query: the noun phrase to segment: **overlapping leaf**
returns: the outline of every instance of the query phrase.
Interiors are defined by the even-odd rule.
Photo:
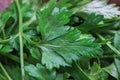
[[[103,25],[99,23],[102,22],[103,18],[103,16],[101,15],[97,15],[93,13],[91,14],[90,14],[86,20],[87,21],[83,21],[85,22],[79,26],[79,29],[86,32],[97,28],[98,28],[100,24],[100,26],[105,26],[105,24]]]
[[[54,6],[52,8],[52,5],[49,5],[47,9],[47,6],[40,11],[37,15],[37,17],[39,21],[39,25],[41,25],[36,29],[42,34],[42,38],[47,40],[51,40],[57,37],[62,35],[62,34],[66,33],[66,32],[69,28],[69,26],[65,26],[67,27],[63,26],[69,22],[69,18],[71,15],[71,13],[65,8],[64,7],[60,9],[56,7],[54,9]],[[54,5],[54,3],[52,4]]]
[[[108,80],[108,75],[95,61],[92,67],[91,66],[91,71],[89,75],[89,76],[91,80],[98,80],[102,79],[103,80]]]

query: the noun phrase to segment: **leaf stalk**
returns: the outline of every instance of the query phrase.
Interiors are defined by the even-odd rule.
[[[22,21],[23,21],[22,16],[20,5],[18,0],[15,0],[15,2],[18,14],[19,24],[19,35],[20,49],[20,58],[21,72],[21,79],[24,80],[25,75],[24,66],[24,59],[23,52],[24,54],[23,47],[23,41],[22,36],[23,32]]]

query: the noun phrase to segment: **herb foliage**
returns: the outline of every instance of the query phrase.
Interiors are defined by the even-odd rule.
[[[112,4],[107,5],[107,1],[93,0],[94,1],[88,0],[76,0],[72,2],[69,0],[61,0],[59,1],[55,0],[51,0],[46,3],[38,0],[34,1],[35,0],[14,0],[6,11],[0,13],[0,79],[3,80],[111,80],[109,79],[120,80],[120,59],[119,61],[120,55],[120,36],[119,31],[120,23],[119,16],[120,12],[117,7]],[[95,5],[91,7],[94,3]]]

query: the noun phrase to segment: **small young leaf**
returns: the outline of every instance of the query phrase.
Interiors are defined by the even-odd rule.
[[[30,52],[33,58],[37,59],[38,61],[40,57],[40,53],[38,49],[36,48],[32,48],[31,47]]]

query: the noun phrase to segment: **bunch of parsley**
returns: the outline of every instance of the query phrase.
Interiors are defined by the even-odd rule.
[[[46,3],[43,3],[42,0],[13,0],[9,8],[5,11],[0,13],[0,80],[119,80],[120,78],[120,41],[120,31],[119,33],[120,25],[120,13],[119,8],[114,4],[107,4],[108,0],[78,0],[70,1],[72,0],[51,0]]]

